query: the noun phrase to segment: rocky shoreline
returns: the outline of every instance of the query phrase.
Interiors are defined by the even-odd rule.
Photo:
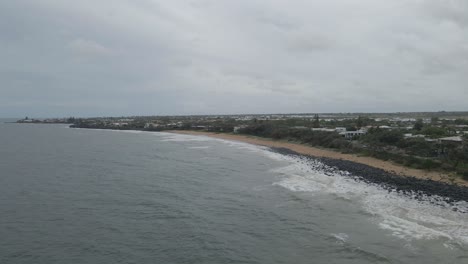
[[[382,169],[376,168],[371,166],[342,159],[337,159],[322,157],[316,157],[299,153],[287,148],[277,147],[269,147],[273,152],[294,157],[317,160],[324,164],[325,173],[330,174],[342,171],[348,172],[350,177],[367,183],[378,184],[389,191],[393,191],[412,196],[413,198],[421,200],[428,196],[439,196],[445,202],[452,204],[461,201],[468,201],[468,187],[436,181],[429,179],[422,179],[409,176],[401,176],[395,173],[388,172]]]

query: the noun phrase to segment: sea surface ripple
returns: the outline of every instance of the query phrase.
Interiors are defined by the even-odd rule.
[[[323,165],[316,161],[284,156],[262,147],[210,138],[162,133],[73,129],[60,125],[0,124],[0,251],[0,263],[235,263],[468,263],[468,214],[453,210],[453,206],[466,207],[464,203],[456,205],[433,204],[430,199],[418,200],[347,177],[345,172],[333,174],[321,169]]]

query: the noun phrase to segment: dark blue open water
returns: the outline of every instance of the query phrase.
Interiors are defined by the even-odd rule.
[[[447,207],[434,206],[427,202],[419,202],[361,183],[357,183],[341,176],[327,176],[302,161],[282,156],[256,146],[207,138],[159,133],[127,132],[73,129],[59,125],[0,124],[0,263],[229,263],[468,263],[468,217]]]

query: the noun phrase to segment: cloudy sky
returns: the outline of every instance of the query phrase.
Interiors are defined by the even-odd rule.
[[[468,110],[468,0],[203,0],[17,0],[0,2],[0,117],[92,116],[190,114],[213,114],[301,112],[366,112]]]

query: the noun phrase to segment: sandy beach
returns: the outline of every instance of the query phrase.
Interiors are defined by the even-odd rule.
[[[280,148],[286,148],[298,153],[312,156],[346,160],[367,165],[373,167],[382,169],[388,172],[402,176],[410,176],[421,179],[430,179],[436,181],[444,182],[450,184],[455,183],[459,185],[468,186],[468,182],[458,177],[454,177],[440,172],[423,170],[410,168],[387,161],[385,161],[370,157],[359,156],[355,154],[345,154],[331,150],[312,147],[294,143],[279,141],[242,135],[226,134],[192,131],[168,131],[172,133],[205,136],[227,140],[238,141],[262,146]]]

